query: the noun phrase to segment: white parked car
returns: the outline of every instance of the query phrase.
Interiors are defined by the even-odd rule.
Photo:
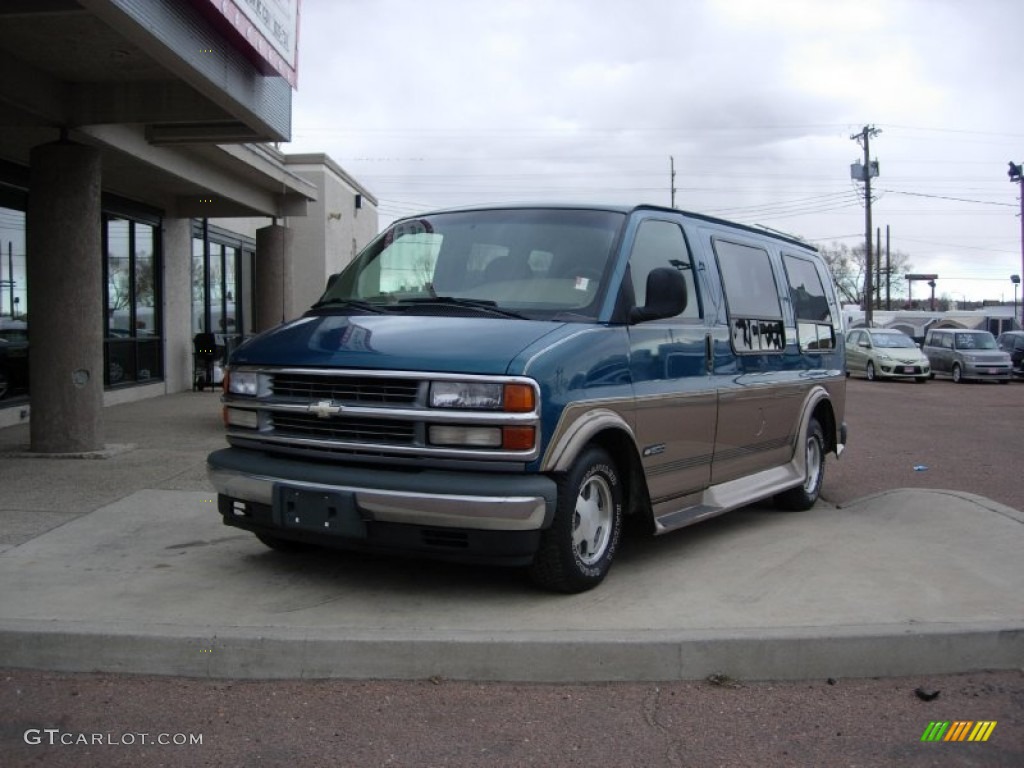
[[[848,331],[846,349],[847,374],[863,375],[869,380],[888,378],[912,379],[924,384],[931,376],[931,365],[926,355],[919,349],[911,338],[899,330],[889,329],[862,328]]]

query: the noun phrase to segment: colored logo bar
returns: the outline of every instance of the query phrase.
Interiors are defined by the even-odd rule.
[[[959,742],[969,741],[974,742],[988,741],[998,721],[931,721],[920,738],[922,742],[952,741]]]

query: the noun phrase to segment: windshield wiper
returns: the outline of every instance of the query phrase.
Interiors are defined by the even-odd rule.
[[[381,305],[354,299],[332,298],[321,300],[312,305],[313,309],[336,305],[349,307],[366,311],[372,313],[381,314],[386,311]]]
[[[492,300],[452,297],[448,296],[431,296],[433,297],[409,298],[401,299],[398,304],[447,305],[461,307],[467,307],[507,317],[519,319],[528,319],[523,315],[516,312],[498,307],[496,302]]]

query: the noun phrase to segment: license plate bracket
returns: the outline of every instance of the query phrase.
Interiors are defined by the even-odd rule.
[[[355,538],[367,538],[366,523],[359,513],[354,493],[343,491],[324,491],[296,488],[279,484],[275,489],[274,502],[275,517],[284,528],[328,535]]]

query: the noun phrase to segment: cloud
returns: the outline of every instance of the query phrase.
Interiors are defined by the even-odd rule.
[[[928,270],[928,258],[950,258],[984,240],[983,252],[969,252],[1005,271],[1019,272],[1019,225],[1000,201],[1016,202],[1004,176],[1007,159],[1024,160],[1024,107],[1017,95],[1024,50],[1017,38],[1024,27],[1024,6],[1015,0],[982,0],[969,4],[951,0],[708,0],[611,2],[607,0],[432,0],[428,4],[411,0],[303,0],[298,91],[294,100],[292,151],[327,151],[381,198],[382,223],[401,213],[464,203],[541,199],[669,203],[669,157],[675,157],[677,205],[795,231],[814,239],[838,238],[855,245],[864,227],[860,187],[849,179],[849,164],[863,153],[849,137],[871,122],[884,129],[871,148],[882,164],[875,221],[889,224],[916,266]],[[917,199],[895,193],[934,195]]]

